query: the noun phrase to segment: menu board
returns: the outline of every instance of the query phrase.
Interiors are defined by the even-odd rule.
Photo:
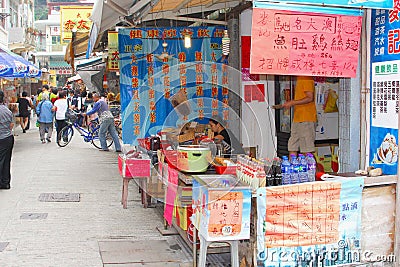
[[[400,0],[395,0],[393,10],[376,10],[372,11],[371,22],[371,89],[370,98],[371,96],[370,114],[371,118],[370,135],[375,138],[370,138],[370,165],[378,168],[382,168],[384,174],[397,174],[398,154],[398,125],[397,120],[399,113],[399,96],[400,80],[399,76],[400,60],[398,60],[400,52],[399,44],[400,24],[400,20],[398,15],[400,10]]]
[[[243,200],[243,192],[235,192],[215,191],[209,191],[210,213],[208,231],[209,235],[215,237],[219,236],[234,235],[238,235],[241,231],[242,218]]]
[[[362,22],[362,16],[356,16],[294,11],[288,10],[278,10],[263,8],[253,8],[250,73],[257,74],[301,75],[335,77],[356,77],[360,43],[360,38]]]
[[[205,125],[212,116],[218,115],[225,121],[229,121],[229,69],[223,56],[221,43],[225,27],[172,27],[170,28],[126,28],[118,30],[118,52],[119,62],[123,142],[132,145],[138,145],[137,139],[157,134],[162,128],[176,127],[194,120]],[[191,47],[185,47],[183,40],[186,35],[191,35]]]
[[[326,182],[319,182],[299,184],[277,187],[260,188],[257,192],[257,231],[258,259],[265,264],[261,266],[278,266],[277,264],[292,266],[299,264],[307,264],[304,258],[304,251],[310,256],[318,254],[323,247],[327,255],[337,255],[338,251],[348,256],[350,251],[358,251],[361,247],[361,206],[363,183],[363,178],[349,178],[345,180]],[[345,257],[333,257],[321,259],[325,266],[329,266],[351,262],[355,259]],[[276,255],[288,255],[280,257]]]
[[[266,190],[266,197],[269,201],[266,202],[266,219],[265,223],[267,239],[266,243],[266,247],[292,246],[301,246],[331,243],[335,241],[338,235],[338,229],[340,209],[340,191],[341,187],[340,183],[321,183],[317,184],[305,184],[301,186],[281,187],[271,187]]]

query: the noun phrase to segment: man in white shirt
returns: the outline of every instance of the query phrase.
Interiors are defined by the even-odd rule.
[[[67,126],[65,115],[66,112],[68,108],[68,103],[66,97],[66,91],[60,91],[59,94],[59,99],[55,101],[53,108],[53,111],[57,112],[56,113],[56,126],[57,138],[57,142],[59,139],[59,134],[64,127]]]

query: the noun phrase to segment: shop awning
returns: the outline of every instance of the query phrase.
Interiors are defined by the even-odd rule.
[[[152,20],[164,19],[190,21],[191,22],[202,21],[207,23],[220,24],[226,24],[226,22],[187,17],[188,15],[197,13],[214,11],[228,8],[232,8],[240,4],[243,1],[233,0],[160,0],[138,0],[134,1],[124,0],[100,0],[95,3],[93,7],[91,19],[93,23],[89,38],[88,50],[86,57],[90,55],[103,33],[120,22],[125,21],[132,25],[136,23]]]
[[[73,38],[73,40],[68,44],[64,57],[64,61],[71,65],[71,66],[74,70],[74,61],[75,57],[79,57],[80,56],[85,55],[88,46],[88,42],[89,36],[87,32],[77,32]]]
[[[49,69],[70,69],[71,67],[72,66],[67,63],[67,62],[59,60],[54,61],[50,60],[49,65],[48,64]]]
[[[76,70],[78,74],[81,78],[85,84],[89,91],[93,91],[102,92],[103,88],[102,89],[103,78],[105,67],[105,62],[103,62],[102,57],[95,57],[97,58],[79,60],[81,61],[76,65]]]

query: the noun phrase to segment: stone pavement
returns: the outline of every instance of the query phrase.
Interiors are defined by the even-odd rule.
[[[117,152],[101,152],[89,143],[85,143],[76,133],[72,141],[67,147],[61,148],[54,142],[55,133],[51,143],[41,144],[38,130],[33,122],[25,135],[19,126],[15,130],[16,134],[12,160],[12,173],[11,190],[0,190],[0,267],[59,267],[144,266],[191,266],[191,254],[178,236],[163,237],[155,228],[163,224],[159,212],[153,208],[144,209],[141,204],[138,189],[134,182],[130,183],[129,190],[128,209],[123,209],[120,203],[122,182],[117,167]],[[46,196],[42,193],[80,193],[79,202],[44,202]]]

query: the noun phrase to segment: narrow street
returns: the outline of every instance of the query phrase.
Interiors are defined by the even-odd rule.
[[[38,128],[31,122],[31,129],[24,134],[19,126],[17,127],[12,160],[12,173],[11,190],[0,190],[0,266],[5,267],[57,267],[68,266],[73,267],[128,266],[191,266],[191,257],[189,249],[183,245],[181,239],[177,236],[162,237],[155,227],[162,225],[162,218],[155,208],[144,209],[141,204],[137,186],[132,180],[129,187],[128,209],[123,209],[120,203],[122,182],[117,166],[117,152],[101,152],[89,143],[84,143],[76,133],[70,144],[64,148],[58,147],[54,140],[50,143],[40,144]],[[69,202],[62,202],[59,195],[52,196],[40,195],[46,193],[71,193],[63,197],[70,197]],[[55,198],[58,202],[46,202]]]

